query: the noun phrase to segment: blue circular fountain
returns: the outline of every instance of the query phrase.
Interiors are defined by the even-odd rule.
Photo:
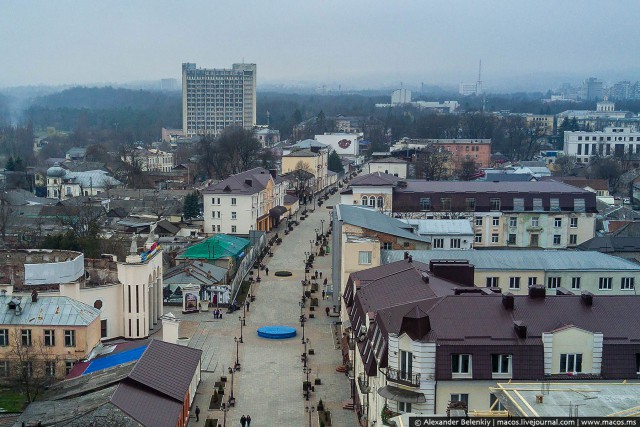
[[[257,329],[258,336],[269,339],[285,339],[295,337],[297,333],[296,329],[292,327],[286,326],[265,326]]]

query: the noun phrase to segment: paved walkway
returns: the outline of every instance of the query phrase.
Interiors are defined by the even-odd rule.
[[[335,194],[323,207],[319,207],[287,235],[279,234],[284,243],[274,247],[274,256],[265,258],[270,275],[261,272],[262,283],[254,285],[255,302],[250,305],[250,311],[246,313],[246,325],[243,330],[243,344],[239,344],[239,358],[242,369],[234,375],[234,395],[237,405],[227,413],[227,426],[240,426],[239,418],[244,414],[251,414],[253,426],[309,426],[309,419],[306,407],[316,407],[319,399],[323,399],[326,409],[331,411],[333,426],[356,426],[355,412],[342,410],[342,402],[349,399],[349,385],[346,376],[334,370],[342,361],[340,350],[335,348],[331,325],[336,318],[326,317],[324,308],[329,305],[327,301],[322,301],[320,291],[315,294],[320,300],[320,306],[313,312],[316,316],[305,324],[305,336],[311,340],[309,346],[316,354],[309,356],[310,380],[312,384],[318,377],[322,385],[317,385],[308,402],[303,398],[302,383],[306,379],[301,358],[304,348],[301,342],[300,313],[299,301],[302,295],[301,281],[304,277],[304,253],[318,248],[310,240],[315,240],[315,229],[321,229],[321,218],[326,232],[330,220],[329,211],[324,206],[339,203],[339,194]],[[204,425],[206,418],[218,418],[221,426],[223,415],[221,411],[209,411],[209,400],[213,392],[213,383],[223,375],[229,377],[228,367],[233,366],[236,356],[236,344],[233,337],[240,336],[239,311],[231,315],[225,312],[222,320],[214,320],[211,313],[182,315],[173,307],[165,307],[165,311],[173,311],[176,316],[182,318],[180,335],[190,337],[188,346],[203,349],[203,378],[194,403],[201,408],[200,423],[192,419],[189,426]],[[282,325],[295,327],[299,332],[296,338],[281,341],[258,338],[256,329],[266,325]],[[323,279],[318,281],[321,285],[326,276],[331,284],[331,256],[317,257],[313,270],[323,271]],[[273,275],[277,270],[287,270],[293,273],[292,277],[280,278]],[[312,416],[312,426],[318,427],[316,412]],[[307,303],[306,315],[310,314]]]

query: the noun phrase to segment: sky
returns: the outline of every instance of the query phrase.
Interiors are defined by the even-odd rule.
[[[495,0],[321,0],[225,0],[189,1],[143,0],[137,1],[1,0],[0,5],[0,86],[120,83],[181,77],[181,62],[193,62],[204,68],[228,68],[235,62],[257,63],[258,85],[312,83],[364,89],[388,86],[431,84],[456,86],[460,82],[475,83],[481,58],[484,87],[530,84],[532,88],[563,81],[577,83],[588,76],[596,76],[609,83],[624,79],[640,80],[640,31],[637,20],[640,15],[640,2],[636,0],[580,0],[499,1]]]

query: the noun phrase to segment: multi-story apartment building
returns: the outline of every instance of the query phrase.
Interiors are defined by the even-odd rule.
[[[210,186],[203,191],[204,203],[204,231],[208,234],[222,233],[237,235],[249,235],[251,230],[270,231],[278,222],[280,217],[287,211],[284,207],[284,198],[286,191],[286,181],[281,177],[277,176],[275,170],[270,171],[259,167],[232,176],[216,184]]]
[[[342,192],[341,204],[368,204],[372,197],[376,200],[375,206],[383,212],[406,218],[469,218],[474,223],[474,247],[504,247],[563,248],[576,246],[593,237],[595,232],[596,194],[567,184],[552,181],[536,182],[471,182],[403,180],[391,175],[376,173],[355,178],[347,189]]]
[[[288,174],[301,169],[313,175],[313,179],[310,185],[314,192],[318,192],[323,190],[330,184],[329,180],[328,161],[330,147],[324,144],[310,145],[309,148],[292,148],[291,152],[282,156],[282,174]]]
[[[434,260],[446,260],[458,262],[467,262],[474,266],[474,284],[479,287],[499,288],[504,292],[510,292],[516,295],[527,294],[531,285],[544,285],[548,292],[568,292],[579,293],[586,290],[596,295],[632,295],[636,293],[635,278],[640,276],[640,264],[596,251],[508,250],[413,250],[409,251],[398,250],[382,251],[381,260],[383,264],[395,262],[404,259],[407,252],[416,261],[427,264]]]
[[[568,131],[564,132],[564,151],[566,155],[575,156],[578,162],[588,163],[590,158],[594,156],[613,156],[618,158],[630,160],[640,158],[640,133],[635,128],[629,127],[608,127],[601,131],[595,131],[591,132],[581,131]]]
[[[217,135],[225,128],[232,125],[239,126],[249,129],[256,125],[256,64],[233,64],[232,69],[212,69],[196,68],[196,63],[182,63],[182,89],[183,131],[185,136],[190,137],[196,135]]]
[[[123,156],[121,156],[121,160],[129,164],[133,162],[137,162],[143,172],[171,172],[174,165],[174,158],[173,153],[164,151],[157,149],[147,149],[139,147],[131,153]]]
[[[396,176],[402,179],[406,179],[408,171],[408,162],[404,160],[394,157],[385,157],[387,158],[374,159],[367,163],[364,168],[367,173],[374,173],[379,172]]]
[[[638,296],[596,296],[585,291],[580,295],[547,295],[543,286],[533,286],[527,295],[502,294],[467,287],[466,278],[471,267],[434,261],[427,265],[409,259],[352,274],[343,298],[348,318],[343,318],[344,333],[341,347],[352,379],[352,398],[364,425],[381,425],[383,414],[404,413],[423,415],[445,415],[452,403],[462,402],[468,410],[502,410],[491,390],[498,383],[510,381],[554,381],[625,380],[637,378],[640,333],[634,326],[640,319],[637,309]]]

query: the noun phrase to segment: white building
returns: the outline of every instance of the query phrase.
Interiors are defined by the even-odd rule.
[[[408,161],[393,157],[384,158],[371,160],[368,164],[365,165],[365,173],[374,173],[378,172],[395,176],[404,179],[407,177],[408,165]]]
[[[411,103],[412,94],[410,90],[406,89],[399,89],[393,91],[391,95],[391,105],[399,105]]]
[[[627,159],[640,154],[640,132],[633,128],[629,127],[608,127],[601,131],[588,132],[582,131],[568,131],[564,132],[564,151],[566,155],[575,156],[578,162],[588,163],[590,158],[595,155],[602,156],[613,156]]]
[[[83,196],[93,196],[101,194],[111,188],[123,186],[121,182],[109,175],[106,171],[98,170],[79,172],[75,172],[69,171],[57,165],[47,169],[47,197],[63,200],[74,197]]]
[[[173,153],[160,150],[155,148],[147,149],[138,146],[131,155],[123,156],[122,155],[121,160],[129,164],[136,160],[140,166],[142,171],[159,172],[170,172],[174,166],[174,158]]]
[[[281,178],[276,176],[275,171],[268,171],[263,168],[255,168],[232,176],[216,184],[210,186],[203,191],[204,199],[204,230],[207,235],[221,233],[235,235],[248,235],[251,230],[270,231],[278,222],[284,208],[284,198],[286,191],[285,181]]]
[[[423,237],[427,237],[431,239],[431,245],[433,249],[452,249],[465,250],[472,249],[474,238],[474,232],[470,221],[465,219],[460,220],[448,219],[401,219],[401,221],[413,226],[417,234]]]
[[[359,145],[363,138],[364,133],[326,133],[322,135],[315,135],[315,140],[321,143],[331,146],[332,150],[336,151],[338,155],[345,156],[359,156]]]

